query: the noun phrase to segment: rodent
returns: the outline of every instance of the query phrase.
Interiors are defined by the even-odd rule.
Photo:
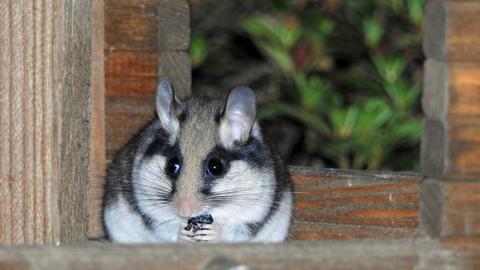
[[[287,170],[271,145],[265,140],[256,117],[256,100],[254,92],[248,87],[237,87],[230,91],[226,101],[203,98],[191,98],[181,103],[176,97],[171,83],[166,80],[159,80],[155,100],[156,114],[153,120],[136,133],[124,147],[116,153],[107,171],[102,210],[102,219],[107,238],[115,242],[129,243],[176,242],[279,242],[287,239],[292,213],[292,184]],[[186,230],[188,220],[204,214],[211,215],[213,224],[200,224],[201,228],[195,232]]]

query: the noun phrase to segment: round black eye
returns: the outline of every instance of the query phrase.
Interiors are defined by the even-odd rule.
[[[222,174],[224,170],[224,168],[223,164],[220,159],[213,158],[208,161],[207,168],[207,174],[215,176],[218,176]]]
[[[181,167],[180,160],[177,158],[179,157],[173,157],[167,162],[166,171],[167,174],[172,177],[176,177],[179,175]]]

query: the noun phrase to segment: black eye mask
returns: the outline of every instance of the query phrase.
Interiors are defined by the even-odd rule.
[[[212,224],[214,220],[210,214],[203,214],[189,219],[188,222],[188,224],[184,229],[188,231],[191,229],[195,233],[196,231],[201,229],[201,225],[204,224]]]

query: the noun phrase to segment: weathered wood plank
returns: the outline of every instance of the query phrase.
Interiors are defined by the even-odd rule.
[[[90,1],[56,0],[58,1],[0,1],[1,52],[0,81],[0,210],[0,243],[50,243],[59,241],[63,242],[85,239],[86,225],[86,203],[88,174],[90,74],[90,52],[91,41],[90,30]]]
[[[181,100],[182,100],[190,96],[191,90],[191,62],[190,57],[188,53],[183,51],[174,51],[170,52],[161,52],[158,60],[159,66],[158,77],[168,79],[172,82],[175,90],[175,95]]]
[[[424,120],[422,135],[421,156],[422,172],[433,177],[448,177],[452,179],[480,179],[480,139],[478,135],[480,131],[480,118],[474,117],[453,117],[444,121]]]
[[[188,49],[190,41],[190,14],[189,5],[186,0],[161,0],[158,7],[160,20],[159,22],[158,43],[159,48],[163,51],[167,51],[180,50],[185,51]]]
[[[406,228],[383,226],[361,225],[339,224],[339,221],[329,223],[313,222],[308,222],[294,221],[291,228],[289,239],[294,240],[310,241],[313,240],[338,240],[361,239],[386,239],[411,238],[419,236],[419,230],[416,228]]]
[[[139,129],[154,117],[154,97],[107,97],[106,102],[106,136],[108,139],[106,142],[106,150],[107,160],[111,159],[116,150],[123,146]]]
[[[107,96],[119,99],[107,100],[106,107],[107,144],[106,151],[109,159],[113,152],[119,149],[137,129],[145,124],[153,115],[153,104],[152,100],[155,93],[158,78],[170,79],[175,89],[177,97],[183,99],[189,96],[191,92],[191,67],[189,54],[185,52],[189,44],[189,8],[187,2],[183,0],[127,0],[117,1],[105,0],[105,54],[106,58],[105,69],[106,78],[105,79]],[[141,106],[145,106],[144,110],[149,111],[147,115],[129,112],[132,107],[128,105],[122,109],[113,104],[120,100],[122,104],[132,103]],[[116,109],[110,109],[109,106],[116,106]],[[125,98],[132,98],[131,103]]]
[[[218,244],[190,245],[123,246],[104,244],[92,244],[81,246],[73,246],[30,248],[20,247],[0,248],[0,267],[12,269],[51,269],[53,264],[57,270],[72,269],[151,269],[160,267],[164,269],[210,269],[215,262],[223,261],[232,262],[254,269],[398,269],[477,269],[480,265],[480,260],[475,251],[449,248],[436,241],[405,239],[392,241],[346,241],[292,242],[276,245],[247,244],[227,245]]]
[[[480,130],[480,77],[480,64],[472,63],[445,62],[429,59],[425,62],[424,87],[422,102],[426,118],[423,124],[421,154],[422,172],[433,177],[446,177],[462,179],[480,179],[480,141],[477,135]]]
[[[453,182],[433,180],[428,180],[422,185],[421,218],[421,227],[423,232],[430,236],[435,237],[466,236],[480,236],[480,183],[476,182]]]
[[[132,52],[115,51],[107,53],[107,60],[105,64],[106,86],[108,96],[138,96],[153,97],[156,89],[156,83],[159,77],[169,79],[175,88],[175,92],[178,98],[184,99],[190,95],[191,90],[191,66],[189,54],[183,51],[159,52]]]
[[[304,239],[308,236],[314,239],[346,239],[370,237],[377,238],[395,238],[413,236],[418,234],[419,198],[420,185],[423,178],[419,174],[339,170],[333,169],[321,169],[313,170],[306,168],[292,167],[291,171],[295,185],[294,214],[294,223],[291,234],[291,239]],[[319,229],[315,232],[311,229]]]
[[[188,3],[183,0],[124,0],[120,1],[108,0],[105,3],[105,22],[106,30],[105,37],[109,49],[132,51],[165,51],[186,50],[189,45],[190,32],[189,11]]]
[[[426,117],[432,120],[441,121],[447,118],[449,112],[450,94],[449,96],[450,86],[449,65],[444,62],[431,59],[427,59],[424,64],[423,86],[422,93],[422,107]]]
[[[428,59],[425,64],[424,85],[422,103],[425,114],[428,119],[440,121],[445,121],[452,117],[480,117],[480,64],[472,63],[467,63],[443,62],[431,59]]]
[[[478,15],[480,12],[480,2],[476,1],[429,0],[426,4],[424,22],[424,51],[427,57],[439,60],[460,61],[468,62],[480,60],[480,18]]]
[[[88,190],[89,168],[90,118],[91,56],[92,39],[91,34],[91,16],[92,10],[91,1],[83,1],[67,0],[65,4],[65,11],[63,19],[64,38],[63,43],[63,63],[62,68],[63,82],[61,94],[61,103],[58,104],[62,118],[61,125],[61,134],[60,157],[61,161],[60,174],[60,241],[65,242],[82,240],[86,239],[88,228]]]
[[[103,180],[105,173],[106,154],[105,143],[105,101],[104,42],[104,5],[103,0],[92,0],[92,54],[91,59],[92,63],[91,96],[91,116],[90,120],[91,126],[90,166],[89,185],[89,196],[88,201],[89,205],[88,226],[88,237],[96,237],[102,235],[102,229],[100,225],[100,212],[96,210],[101,203]]]
[[[115,50],[110,51],[107,50],[105,54],[106,58],[105,64],[106,88],[106,95],[110,97],[139,97],[151,97],[154,95],[158,78],[158,64],[159,52],[152,52],[120,51]]]

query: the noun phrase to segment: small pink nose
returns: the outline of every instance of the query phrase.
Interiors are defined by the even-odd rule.
[[[201,209],[201,208],[200,204],[198,200],[193,198],[180,198],[178,205],[178,211],[181,216],[186,217],[190,217],[198,215]]]

